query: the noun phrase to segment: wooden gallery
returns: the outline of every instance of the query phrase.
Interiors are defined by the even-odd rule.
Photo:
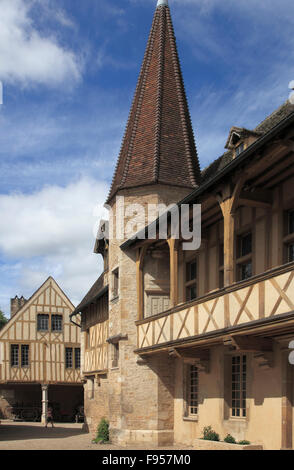
[[[289,343],[294,337],[294,108],[288,101],[253,129],[232,126],[225,144],[226,152],[205,169],[200,169],[183,82],[170,12],[167,0],[159,0],[156,10],[126,130],[107,202],[111,209],[109,222],[101,222],[94,251],[104,257],[104,271],[78,307],[71,313],[72,322],[81,323],[82,377],[85,382],[85,411],[87,428],[94,433],[102,416],[109,420],[111,440],[119,444],[192,444],[201,437],[204,426],[210,426],[223,438],[229,433],[237,440],[247,440],[266,449],[292,449],[294,440],[293,425],[293,366],[289,361]],[[144,220],[137,236],[128,236],[129,219],[125,219],[125,235],[122,241],[116,232],[115,214],[119,196],[123,196],[126,206],[138,203],[142,205],[177,204],[181,213],[183,204],[189,205],[191,218],[194,204],[201,204],[201,247],[196,250],[184,250],[184,238],[161,237],[157,215],[152,223],[153,239],[148,238],[149,222]],[[108,236],[109,226],[114,227],[114,236]]]

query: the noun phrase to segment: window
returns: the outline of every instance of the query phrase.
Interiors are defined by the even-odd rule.
[[[51,320],[51,330],[57,332],[61,332],[62,330],[62,319],[63,319],[62,315],[52,315]]]
[[[18,367],[19,365],[19,345],[11,345],[11,367]]]
[[[119,293],[119,270],[117,267],[117,269],[113,271],[113,288],[112,290],[113,298],[118,297]]]
[[[247,370],[247,366],[246,355],[239,356],[232,356],[232,392],[231,399],[232,397],[231,405],[231,409],[232,417],[246,417],[246,390]]]
[[[80,348],[65,347],[65,366],[68,370],[69,369],[75,368],[76,369],[80,368],[80,361],[81,357]]]
[[[288,262],[290,262],[294,261],[294,243],[288,245]]]
[[[247,234],[239,236],[237,242],[238,240],[237,247],[237,272],[238,280],[244,280],[249,278],[253,275],[252,266],[252,233],[247,233]]]
[[[241,143],[240,145],[236,147],[235,151],[235,155],[236,157],[240,155],[244,150],[244,143]]]
[[[71,348],[66,348],[65,351],[65,366],[68,370],[68,368],[73,368],[73,349]]]
[[[21,366],[24,367],[28,367],[29,365],[29,345],[21,345]]]
[[[48,331],[49,329],[49,315],[47,314],[38,314],[37,319],[37,330],[40,331]]]
[[[80,348],[75,348],[75,368],[78,369],[79,369],[81,365],[80,360],[81,357]]]
[[[222,242],[219,246],[219,287],[220,289],[224,287],[224,245]]]
[[[197,262],[198,261],[194,260],[193,261],[186,263],[186,285],[185,283],[186,289],[186,301],[190,301],[196,299],[197,297]]]
[[[247,256],[245,255],[251,254],[252,250],[252,234],[250,233],[240,237],[240,257]]]
[[[284,261],[285,263],[292,262],[294,261],[294,211],[290,210],[285,212],[284,223]]]
[[[188,408],[188,416],[194,416],[198,414],[198,370],[196,366],[194,366],[190,365],[189,367],[188,365],[188,398],[187,402]]]
[[[119,363],[119,342],[117,343],[113,343],[112,346],[112,368],[118,367]]]
[[[239,267],[240,271],[240,280],[245,280],[251,277],[252,277],[252,263],[250,260],[249,262],[241,264],[240,265]]]
[[[288,214],[288,234],[293,234],[294,232],[294,211],[289,211]]]

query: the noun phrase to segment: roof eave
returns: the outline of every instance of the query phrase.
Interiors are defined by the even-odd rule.
[[[280,122],[268,132],[252,144],[236,158],[231,161],[215,174],[216,175],[197,188],[177,204],[177,206],[184,204],[188,204],[192,202],[201,195],[208,189],[220,181],[223,177],[228,175],[232,171],[234,170],[245,161],[261,147],[269,141],[273,137],[294,120],[294,110],[292,113]],[[160,218],[158,217],[154,222],[140,231],[135,236],[123,243],[120,247],[123,251],[135,244],[139,237],[143,232],[146,233],[146,229],[155,223],[157,224]]]
[[[107,285],[95,296],[93,298],[83,305],[82,306],[82,302],[71,314],[70,317],[74,316],[81,313],[81,312],[91,304],[95,302],[107,292],[108,292],[109,288],[109,286]]]

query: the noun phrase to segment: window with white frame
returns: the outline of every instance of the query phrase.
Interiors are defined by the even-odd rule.
[[[246,418],[246,405],[247,383],[247,359],[246,355],[240,355],[236,356],[232,356],[231,371],[231,413],[232,417]]]
[[[185,399],[185,411],[184,413],[185,417],[190,418],[196,417],[198,414],[198,368],[193,365],[186,365],[185,368],[186,373],[185,386],[186,390],[185,391],[186,398]]]

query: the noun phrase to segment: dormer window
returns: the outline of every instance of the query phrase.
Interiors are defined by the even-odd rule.
[[[239,134],[235,132],[233,132],[231,136],[231,146],[235,146],[239,143],[241,138],[240,134]]]
[[[225,147],[225,148],[232,152],[232,157],[235,158],[237,157],[254,142],[257,140],[260,135],[258,132],[249,130],[245,128],[235,127],[235,126],[231,128]]]
[[[242,143],[236,147],[235,151],[235,155],[236,157],[240,155],[244,150],[244,143]]]

